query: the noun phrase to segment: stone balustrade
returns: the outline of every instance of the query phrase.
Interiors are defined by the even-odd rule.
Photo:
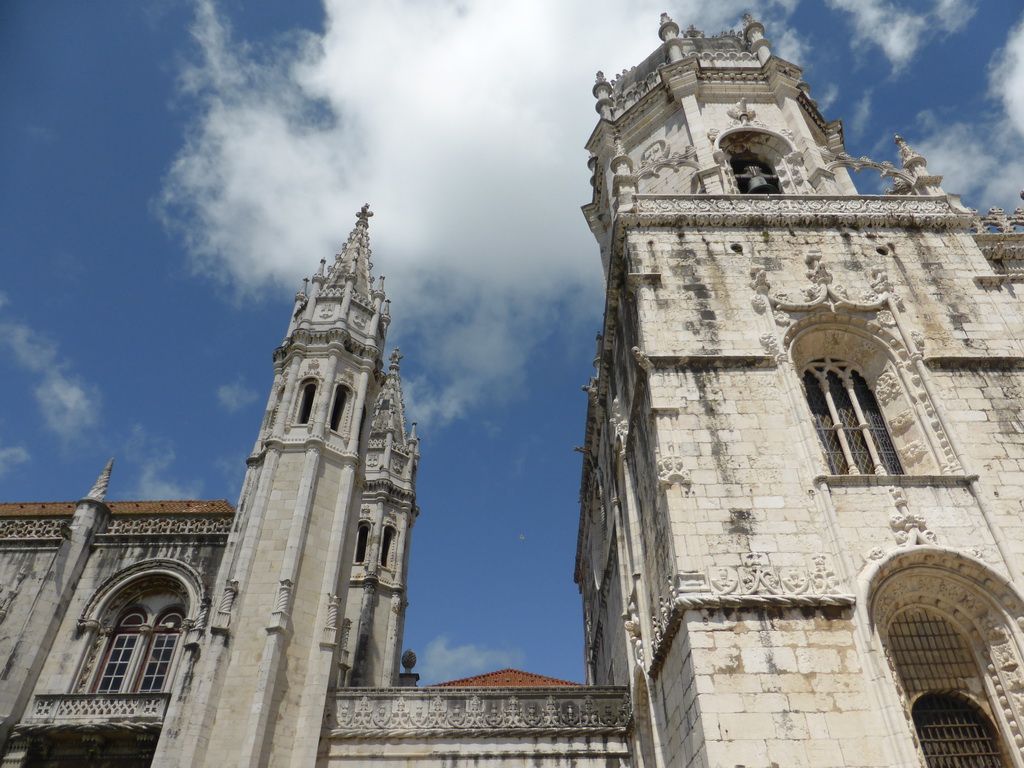
[[[524,736],[528,737],[547,736],[625,735],[632,713],[628,690],[624,687],[565,686],[536,688],[464,688],[350,689],[339,691],[329,707],[327,723],[332,739],[426,737]]]

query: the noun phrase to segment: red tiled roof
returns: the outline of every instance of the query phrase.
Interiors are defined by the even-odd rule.
[[[139,514],[166,515],[189,514],[208,514],[231,515],[235,513],[234,507],[227,500],[168,500],[164,501],[134,501],[106,502],[113,515]],[[71,516],[76,508],[76,502],[55,502],[37,503],[28,502],[24,503],[0,503],[0,517]]]
[[[546,687],[575,686],[579,684],[571,682],[514,669],[501,670],[461,679],[436,684],[428,687]]]

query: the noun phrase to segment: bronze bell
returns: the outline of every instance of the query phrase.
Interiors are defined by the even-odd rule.
[[[780,190],[774,183],[764,176],[759,174],[750,179],[747,190],[747,194],[778,194]]]

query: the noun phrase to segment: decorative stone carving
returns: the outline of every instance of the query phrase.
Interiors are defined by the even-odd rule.
[[[105,721],[152,722],[157,723],[162,722],[170,694],[70,694],[66,695],[37,695],[27,724],[42,721],[56,725],[64,723],[85,723],[98,720]]]
[[[58,540],[63,538],[61,526],[66,524],[66,518],[10,518],[0,520],[0,539],[25,539],[36,540],[49,539]]]
[[[634,198],[634,213],[644,225],[695,226],[818,226],[901,227],[915,229],[962,230],[974,223],[973,215],[954,209],[944,197],[911,196],[907,197],[827,197],[792,195],[774,197],[752,196],[648,197],[639,195]]]
[[[327,716],[331,739],[368,737],[377,738],[416,738],[426,734],[459,738],[508,736],[541,737],[612,734],[624,735],[632,716],[628,692],[623,688],[605,688],[589,686],[574,686],[553,690],[524,689],[511,696],[500,690],[479,689],[472,692],[459,690],[433,691],[412,688],[338,693]]]
[[[889,370],[885,370],[878,378],[875,383],[875,397],[884,405],[888,405],[895,401],[901,394],[901,388],[899,382],[894,374]]]
[[[226,534],[230,532],[232,520],[230,516],[183,516],[179,515],[163,516],[147,516],[117,517],[113,518],[106,532],[109,535],[130,536],[134,535],[149,536]]]
[[[685,467],[685,461],[679,456],[675,455],[675,446],[672,442],[666,446],[666,453],[660,454],[657,461],[659,484],[663,489],[676,485],[689,485],[691,481],[689,472]]]

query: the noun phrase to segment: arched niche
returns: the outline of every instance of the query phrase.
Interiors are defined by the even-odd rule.
[[[1024,602],[1008,579],[974,558],[951,548],[921,545],[910,548],[897,549],[865,570],[860,579],[862,589],[867,595],[868,614],[898,683],[908,720],[915,701],[922,696],[934,693],[953,693],[972,701],[992,720],[999,732],[1006,753],[1016,755],[1013,764],[1022,765],[1020,749],[1024,746],[1020,723],[1024,712],[1024,672],[1022,668],[1021,626],[1024,621]],[[932,617],[937,628],[946,627],[962,639],[975,667],[970,674],[960,672],[936,684],[936,691],[921,690],[923,686],[908,684],[890,642],[893,628],[914,612]],[[922,647],[933,655],[921,659],[922,668],[936,667],[938,640],[922,637]],[[937,680],[942,675],[934,671],[933,675]]]
[[[787,137],[770,129],[741,125],[724,131],[714,139],[714,157],[722,169],[724,182],[727,192],[735,194],[742,193],[732,166],[737,159],[746,158],[767,167],[778,180],[780,194],[799,194],[813,191],[807,183],[803,170],[804,164],[803,155]]]

